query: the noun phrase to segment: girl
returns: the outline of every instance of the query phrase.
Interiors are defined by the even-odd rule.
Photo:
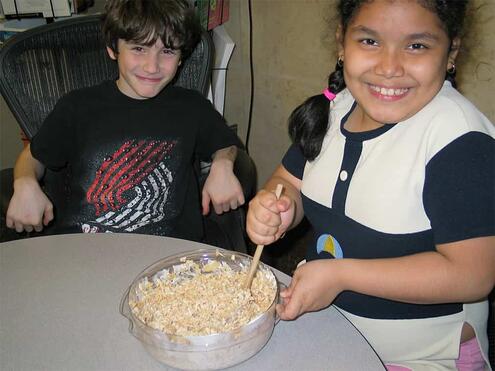
[[[289,132],[294,143],[267,184],[250,203],[247,224],[248,235],[256,244],[270,244],[307,216],[314,229],[314,241],[307,249],[307,262],[297,269],[278,309],[281,319],[291,320],[308,311],[316,311],[333,303],[360,330],[391,370],[483,370],[487,363],[487,297],[495,282],[495,129],[489,121],[455,89],[455,61],[460,45],[460,35],[468,0],[339,0],[340,25],[337,30],[338,61],[324,94],[312,97],[294,111],[289,119]],[[284,195],[277,201],[273,191],[277,183],[284,184]]]

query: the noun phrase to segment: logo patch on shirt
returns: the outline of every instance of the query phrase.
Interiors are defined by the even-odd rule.
[[[323,234],[318,238],[316,247],[318,255],[321,255],[327,253],[331,255],[335,258],[339,259],[343,258],[343,252],[341,247],[338,241],[332,236],[328,234]]]

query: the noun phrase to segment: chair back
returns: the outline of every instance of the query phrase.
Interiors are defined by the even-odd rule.
[[[73,90],[94,85],[106,80],[115,80],[118,76],[117,63],[108,56],[101,28],[101,14],[76,17],[33,28],[11,37],[0,50],[0,92],[28,139],[33,137],[60,97]],[[187,88],[197,90],[206,96],[209,85],[214,51],[213,41],[206,31],[191,56],[183,62],[173,84]]]

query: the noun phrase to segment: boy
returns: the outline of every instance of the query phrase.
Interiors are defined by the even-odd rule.
[[[185,0],[136,0],[132,1],[110,0],[107,4],[103,27],[109,56],[118,62],[119,76],[117,81],[106,81],[96,86],[71,92],[61,99],[47,118],[29,146],[21,153],[14,169],[14,192],[7,214],[7,226],[18,231],[39,231],[54,218],[53,204],[41,189],[38,182],[46,168],[67,170],[67,193],[63,202],[55,202],[57,217],[54,224],[56,233],[81,232],[131,232],[171,236],[201,241],[203,234],[198,187],[193,164],[196,157],[208,160],[213,157],[211,170],[202,192],[203,214],[208,213],[210,199],[218,214],[245,203],[240,185],[232,171],[239,140],[208,101],[196,92],[169,85],[183,60],[188,57],[199,40],[201,31],[193,10]]]

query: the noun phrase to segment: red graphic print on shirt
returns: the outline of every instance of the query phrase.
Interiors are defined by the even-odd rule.
[[[126,142],[110,156],[106,157],[97,171],[94,179],[86,194],[87,201],[94,206],[96,220],[82,224],[82,232],[124,231],[131,232],[145,225],[157,222],[164,218],[164,207],[173,178],[171,172],[167,168],[163,160],[171,152],[176,142],[135,140]]]

